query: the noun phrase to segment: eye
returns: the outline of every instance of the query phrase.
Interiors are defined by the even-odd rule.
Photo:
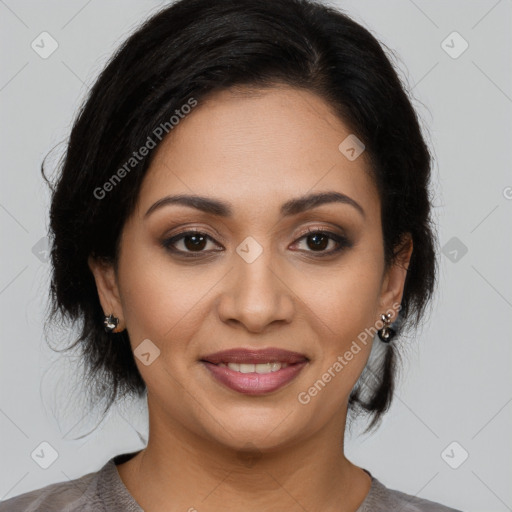
[[[219,247],[215,240],[207,234],[198,230],[188,230],[163,241],[162,244],[165,249],[173,253],[189,257],[200,257],[209,253],[222,251],[224,249],[207,249],[209,243],[213,246]],[[297,244],[304,240],[308,249],[303,250],[307,252],[320,253],[314,256],[321,257],[331,255],[340,251],[346,248],[352,247],[352,243],[344,236],[321,229],[317,228],[309,228],[306,233],[294,243]],[[330,250],[324,250],[330,245],[335,247]]]
[[[310,228],[305,235],[300,238],[297,243],[304,239],[308,248],[306,252],[320,253],[317,255],[320,257],[331,255],[352,246],[352,243],[344,236],[333,233],[322,229],[314,228]],[[330,245],[334,245],[334,249],[328,250],[324,250]]]
[[[163,241],[162,244],[166,249],[174,253],[183,253],[184,255],[193,257],[202,255],[202,253],[213,252],[212,250],[204,250],[208,245],[209,242],[214,242],[213,238],[203,232],[196,230],[188,230]]]

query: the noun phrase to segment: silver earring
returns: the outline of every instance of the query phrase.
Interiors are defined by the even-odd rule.
[[[384,323],[384,327],[378,331],[378,336],[384,343],[388,343],[395,337],[396,333],[390,326],[391,320],[390,322],[391,314],[389,313],[385,314],[381,314],[381,318]]]
[[[111,314],[109,315],[104,317],[104,327],[106,332],[108,333],[112,333],[115,329],[119,323],[119,319]]]

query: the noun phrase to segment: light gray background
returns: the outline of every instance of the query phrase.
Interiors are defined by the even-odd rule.
[[[435,151],[435,214],[442,248],[440,282],[431,317],[406,354],[406,367],[391,411],[376,434],[347,439],[347,453],[355,463],[368,469],[386,485],[467,511],[512,511],[512,449],[511,323],[512,297],[510,221],[512,216],[511,129],[512,97],[512,0],[466,1],[356,0],[335,2],[398,54],[400,72],[415,98],[414,104],[428,129],[427,136]],[[0,218],[2,249],[0,272],[1,357],[0,448],[0,499],[98,470],[111,456],[144,447],[137,431],[147,438],[145,412],[131,407],[111,415],[93,435],[73,440],[88,431],[82,420],[83,411],[72,394],[74,367],[47,348],[42,332],[49,268],[38,242],[46,235],[49,194],[38,172],[42,159],[52,147],[67,138],[75,110],[109,56],[143,19],[166,3],[147,0],[0,1],[2,64],[0,75],[1,135],[1,169]],[[54,54],[43,60],[30,46],[43,30],[49,32],[59,45]],[[30,454],[45,440],[58,452],[58,459],[46,470],[35,463]],[[461,49],[461,40],[452,37],[442,46],[442,42],[456,30],[470,46],[455,59],[446,52]],[[49,157],[48,168],[51,173],[63,149],[62,143]],[[67,414],[58,406],[72,400]],[[456,470],[449,466],[460,464],[466,450],[469,456]],[[60,332],[60,340],[71,339],[69,333]],[[459,444],[444,451],[454,440]]]

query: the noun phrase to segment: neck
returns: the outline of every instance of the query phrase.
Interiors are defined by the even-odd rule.
[[[179,425],[157,420],[150,412],[149,438],[147,447],[129,461],[118,466],[120,477],[134,498],[146,512],[156,512],[174,510],[209,512],[225,510],[228,503],[230,509],[242,509],[246,512],[275,512],[284,510],[354,512],[369,492],[371,481],[369,476],[344,456],[343,445],[346,410],[318,432],[311,433],[310,437],[283,447],[261,450],[250,444],[237,450],[193,433]]]

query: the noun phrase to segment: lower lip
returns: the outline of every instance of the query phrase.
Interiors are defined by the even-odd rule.
[[[290,365],[275,372],[271,372],[266,374],[250,373],[242,373],[232,370],[227,367],[222,367],[208,362],[202,361],[202,362],[216,380],[233,390],[244,394],[259,395],[274,391],[284,386],[296,377],[306,365],[307,361]]]

